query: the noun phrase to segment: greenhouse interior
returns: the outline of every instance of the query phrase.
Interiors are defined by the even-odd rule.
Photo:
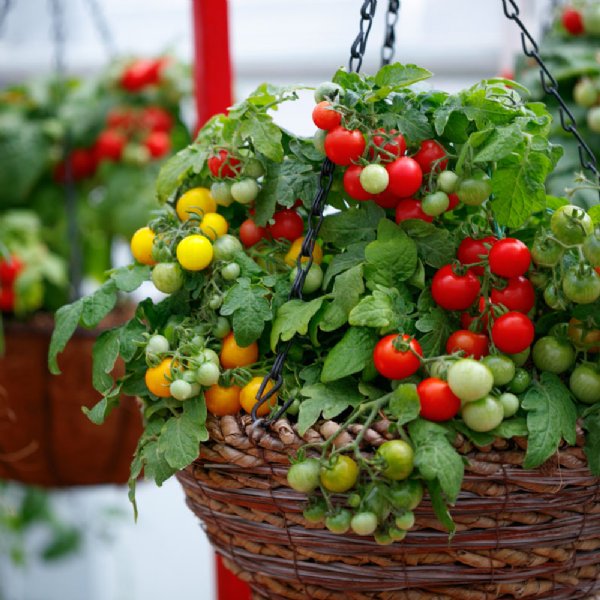
[[[37,0],[0,0],[0,600],[576,600],[600,600],[600,0]]]

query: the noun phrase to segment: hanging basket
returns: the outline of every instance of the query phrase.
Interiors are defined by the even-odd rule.
[[[522,470],[525,440],[499,440],[490,447],[478,448],[463,439],[456,441],[459,452],[469,459],[462,492],[452,512],[458,530],[450,541],[426,499],[416,510],[416,524],[403,542],[382,547],[369,538],[331,533],[320,524],[309,524],[302,516],[307,497],[290,489],[285,481],[290,457],[303,443],[324,440],[318,430],[310,429],[301,440],[288,420],[280,419],[267,431],[253,428],[250,416],[211,418],[207,422],[212,444],[203,446],[200,459],[177,475],[186,493],[188,506],[204,523],[209,539],[234,573],[249,583],[257,599],[306,599],[481,600],[518,598],[564,600],[597,598],[600,591],[600,481],[589,473],[583,450],[583,435],[579,432],[577,447],[564,447],[538,470]],[[390,438],[385,425],[376,425],[364,437],[373,449]]]
[[[93,424],[81,410],[81,406],[92,407],[101,397],[92,387],[92,347],[97,334],[79,329],[61,359],[62,375],[54,376],[49,373],[46,364],[52,326],[51,318],[22,324],[14,323],[7,324],[5,331],[6,350],[0,361],[0,478],[46,487],[109,484],[123,484],[128,480],[131,458],[142,430],[140,411],[134,398],[123,398],[120,407],[114,411],[102,427]]]

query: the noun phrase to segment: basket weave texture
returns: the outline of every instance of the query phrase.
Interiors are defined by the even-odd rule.
[[[53,377],[46,368],[51,327],[44,323],[8,324],[5,332],[6,350],[0,361],[0,478],[47,487],[110,484],[123,484],[128,480],[132,456],[142,431],[142,420],[137,401],[131,397],[123,397],[121,406],[114,410],[102,427],[92,423],[82,411],[82,406],[91,407],[100,399],[100,394],[92,388],[92,348],[96,335],[84,330],[77,332],[60,357],[61,375]]]
[[[289,456],[305,442],[314,442],[330,436],[335,424],[327,421],[307,431],[302,440],[287,419],[278,420],[267,430],[252,427],[250,416],[208,417],[211,441],[203,447],[199,459],[177,475],[186,493],[188,506],[203,522],[209,538],[230,569],[251,585],[256,599],[439,600],[483,600],[520,598],[564,600],[600,598],[600,480],[590,475],[583,450],[583,433],[578,431],[578,447],[563,447],[538,470],[524,470],[521,466],[527,445],[525,439],[499,440],[489,447],[477,448],[460,438],[455,446],[469,460],[460,497],[452,511],[458,530],[451,542],[435,516],[427,497],[416,510],[416,525],[402,542],[380,547],[369,537],[333,534],[321,526],[307,523],[302,515],[307,499],[285,485]],[[367,451],[389,438],[386,422],[375,423],[362,439]],[[361,431],[356,425],[338,438],[342,444]]]

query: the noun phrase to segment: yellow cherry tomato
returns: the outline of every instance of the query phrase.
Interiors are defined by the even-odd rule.
[[[243,387],[240,393],[240,402],[243,409],[249,414],[251,413],[254,406],[258,401],[256,397],[257,394],[264,378],[262,377],[254,377],[250,382]],[[260,406],[257,411],[257,416],[264,416],[268,414],[273,406],[275,406],[277,402],[277,392],[271,398]],[[270,379],[265,387],[265,394],[273,387],[273,383]]]
[[[210,212],[205,214],[201,221],[200,228],[203,234],[214,241],[217,238],[227,233],[229,225],[225,218],[221,215],[215,212]]]
[[[176,253],[178,261],[183,268],[189,271],[199,271],[204,269],[209,266],[213,258],[213,250],[211,242],[205,236],[197,234],[193,234],[181,240],[177,246]]]
[[[176,209],[178,216],[183,221],[187,221],[193,213],[201,217],[201,216],[207,213],[211,213],[216,211],[217,205],[211,194],[209,189],[202,187],[197,187],[189,190],[182,195],[177,202]]]
[[[285,256],[285,260],[286,264],[292,267],[296,266],[296,262],[301,250],[304,239],[303,237],[297,239],[292,243],[288,252]],[[313,262],[317,264],[321,264],[323,257],[323,252],[320,244],[316,241],[313,251]],[[302,262],[306,262],[308,258],[303,256]]]
[[[239,346],[235,340],[233,332],[231,332],[223,339],[220,357],[221,365],[227,369],[246,366],[257,362],[259,354],[258,350],[258,346],[256,342],[252,342],[249,346],[243,347]]]
[[[155,234],[149,227],[142,227],[135,232],[131,239],[130,246],[133,257],[139,262],[146,265],[155,265],[156,261],[152,257],[152,252]]]
[[[158,366],[148,368],[145,374],[145,383],[150,392],[151,392],[157,396],[165,398],[171,396],[170,389],[171,380],[169,380],[173,363],[173,359],[169,358],[165,358]]]
[[[215,416],[235,415],[241,410],[240,398],[240,387],[234,385],[226,388],[216,384],[208,388],[204,393],[207,410]]]

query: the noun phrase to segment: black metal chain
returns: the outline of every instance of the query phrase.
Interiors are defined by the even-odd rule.
[[[0,34],[7,19],[8,14],[14,5],[14,0],[2,0],[0,6]]]
[[[398,21],[401,4],[400,0],[389,0],[388,8],[386,12],[385,23],[384,42],[381,49],[381,67],[390,64],[395,54],[396,28]]]
[[[113,58],[117,55],[115,42],[107,20],[97,0],[84,0],[88,7],[92,20],[109,56]]]
[[[538,45],[533,37],[519,17],[520,11],[518,6],[514,0],[502,0],[504,13],[507,18],[515,22],[521,31],[522,48],[525,55],[535,60],[539,67],[542,87],[547,94],[555,98],[559,105],[559,114],[562,128],[573,135],[577,141],[580,163],[582,168],[592,172],[600,186],[600,171],[598,170],[596,157],[577,129],[575,117],[560,94],[558,83],[541,57]]]
[[[313,252],[317,239],[319,231],[324,219],[324,211],[333,180],[335,164],[327,158],[323,161],[318,182],[318,188],[309,213],[308,228],[297,259],[297,273],[287,300],[302,299],[302,289],[309,270],[313,262]],[[257,415],[258,409],[267,402],[279,391],[283,384],[283,367],[293,343],[293,338],[288,341],[279,344],[276,358],[270,371],[264,378],[256,395],[257,402],[253,407],[251,415],[255,426],[259,425],[265,427],[280,418],[287,410],[295,398],[291,397],[270,417],[266,419],[259,419]],[[361,10],[360,32],[351,47],[350,54],[349,70],[358,72],[361,67],[378,0],[364,0]],[[273,385],[267,390],[270,381]]]
[[[65,127],[63,147],[65,200],[67,220],[67,232],[70,245],[69,264],[69,271],[71,286],[70,292],[71,300],[77,299],[81,293],[82,273],[83,269],[81,248],[77,218],[77,199],[71,154],[72,146],[71,134],[69,127]],[[62,106],[66,89],[66,72],[65,51],[66,43],[65,18],[63,0],[49,0],[49,4],[54,48],[54,65],[58,88],[58,107]]]

